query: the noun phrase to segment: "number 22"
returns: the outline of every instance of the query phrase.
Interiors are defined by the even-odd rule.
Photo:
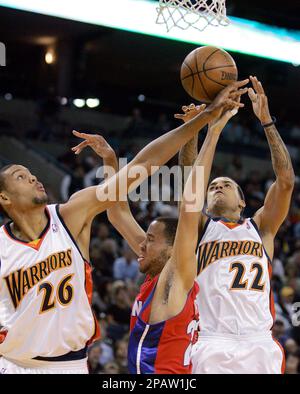
[[[251,285],[248,290],[248,280],[243,280],[244,275],[246,270],[246,268],[244,264],[240,262],[236,262],[231,264],[230,268],[230,272],[231,272],[235,270],[236,272],[235,276],[231,285],[230,290],[245,290],[260,291],[264,291],[265,285],[265,283],[261,283],[261,278],[263,275],[263,268],[261,264],[257,262],[252,264],[251,267],[250,272],[257,270],[256,275]]]

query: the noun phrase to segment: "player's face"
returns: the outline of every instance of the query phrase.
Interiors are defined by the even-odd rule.
[[[138,260],[140,267],[140,272],[154,276],[161,272],[162,269],[168,260],[170,256],[172,248],[169,243],[168,243],[164,233],[164,223],[156,221],[153,221],[150,225],[148,229],[146,234],[146,238],[140,245],[140,254]]]
[[[26,167],[19,165],[14,165],[5,170],[5,189],[1,193],[1,203],[3,206],[8,208],[27,209],[33,208],[39,205],[44,205],[48,202],[48,197],[42,184],[37,180],[36,176],[32,175]]]
[[[239,208],[243,203],[240,197],[237,186],[230,178],[220,177],[213,180],[210,184],[208,188],[207,195],[207,205],[208,211],[212,213],[217,212],[224,210],[228,211],[229,210],[235,211],[241,208]]]

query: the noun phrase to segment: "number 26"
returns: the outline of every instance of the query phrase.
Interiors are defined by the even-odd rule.
[[[40,310],[40,314],[48,311],[54,308],[56,304],[56,299],[63,306],[67,305],[72,301],[73,297],[73,286],[69,283],[71,280],[74,274],[69,274],[63,278],[57,287],[56,298],[53,294],[54,289],[53,285],[49,282],[45,282],[40,285],[38,289],[38,294],[43,291],[43,299],[42,304]]]

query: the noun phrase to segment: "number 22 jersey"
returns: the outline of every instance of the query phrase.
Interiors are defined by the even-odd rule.
[[[270,332],[275,317],[273,296],[270,282],[272,273],[271,262],[265,250],[257,227],[253,219],[248,218],[237,223],[231,223],[222,218],[208,218],[197,250],[198,268],[198,275],[197,279],[200,289],[197,299],[200,313],[200,331],[202,335],[210,335],[211,333],[241,335]]]

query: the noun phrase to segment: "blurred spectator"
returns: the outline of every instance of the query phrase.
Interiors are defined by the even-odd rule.
[[[293,311],[293,302],[295,293],[293,289],[294,288],[288,287],[290,286],[285,286],[280,290],[280,294],[278,302],[276,305],[276,316],[282,320],[285,325],[286,329],[290,327],[291,326]]]
[[[122,257],[120,257],[115,260],[113,270],[114,274],[114,278],[125,281],[129,279],[130,280],[135,281],[139,274],[139,265],[135,254],[126,242],[123,242]]]
[[[287,338],[286,334],[285,329],[284,323],[280,320],[277,319],[274,324],[272,330],[272,334],[275,339],[283,346]]]
[[[121,374],[119,366],[116,362],[108,362],[104,367],[103,373],[106,374],[111,374],[115,375],[116,374]]]
[[[275,239],[274,246],[274,255],[272,263],[272,269],[273,275],[279,277],[281,280],[282,282],[284,279],[284,273],[285,275],[283,263],[280,258],[280,243],[278,239]]]
[[[297,374],[300,372],[298,371],[299,365],[299,358],[298,356],[293,354],[289,354],[287,357],[286,361],[286,365],[285,374]]]
[[[127,359],[128,345],[128,341],[124,340],[120,340],[116,342],[115,347],[115,359],[120,369],[120,373],[125,374],[123,373],[128,373],[127,366],[128,363]]]
[[[100,345],[98,342],[89,347],[88,354],[88,363],[89,373],[91,374],[95,374],[99,373],[102,369],[102,367],[99,362],[101,351]]]
[[[118,280],[113,284],[112,289],[112,302],[107,311],[109,323],[107,330],[108,337],[115,341],[123,337],[129,330],[130,318],[131,312],[131,308],[132,304],[128,295],[127,288],[124,282]]]
[[[285,342],[284,347],[287,353],[290,354],[296,354],[298,350],[298,345],[294,339],[290,338],[288,338]]]

